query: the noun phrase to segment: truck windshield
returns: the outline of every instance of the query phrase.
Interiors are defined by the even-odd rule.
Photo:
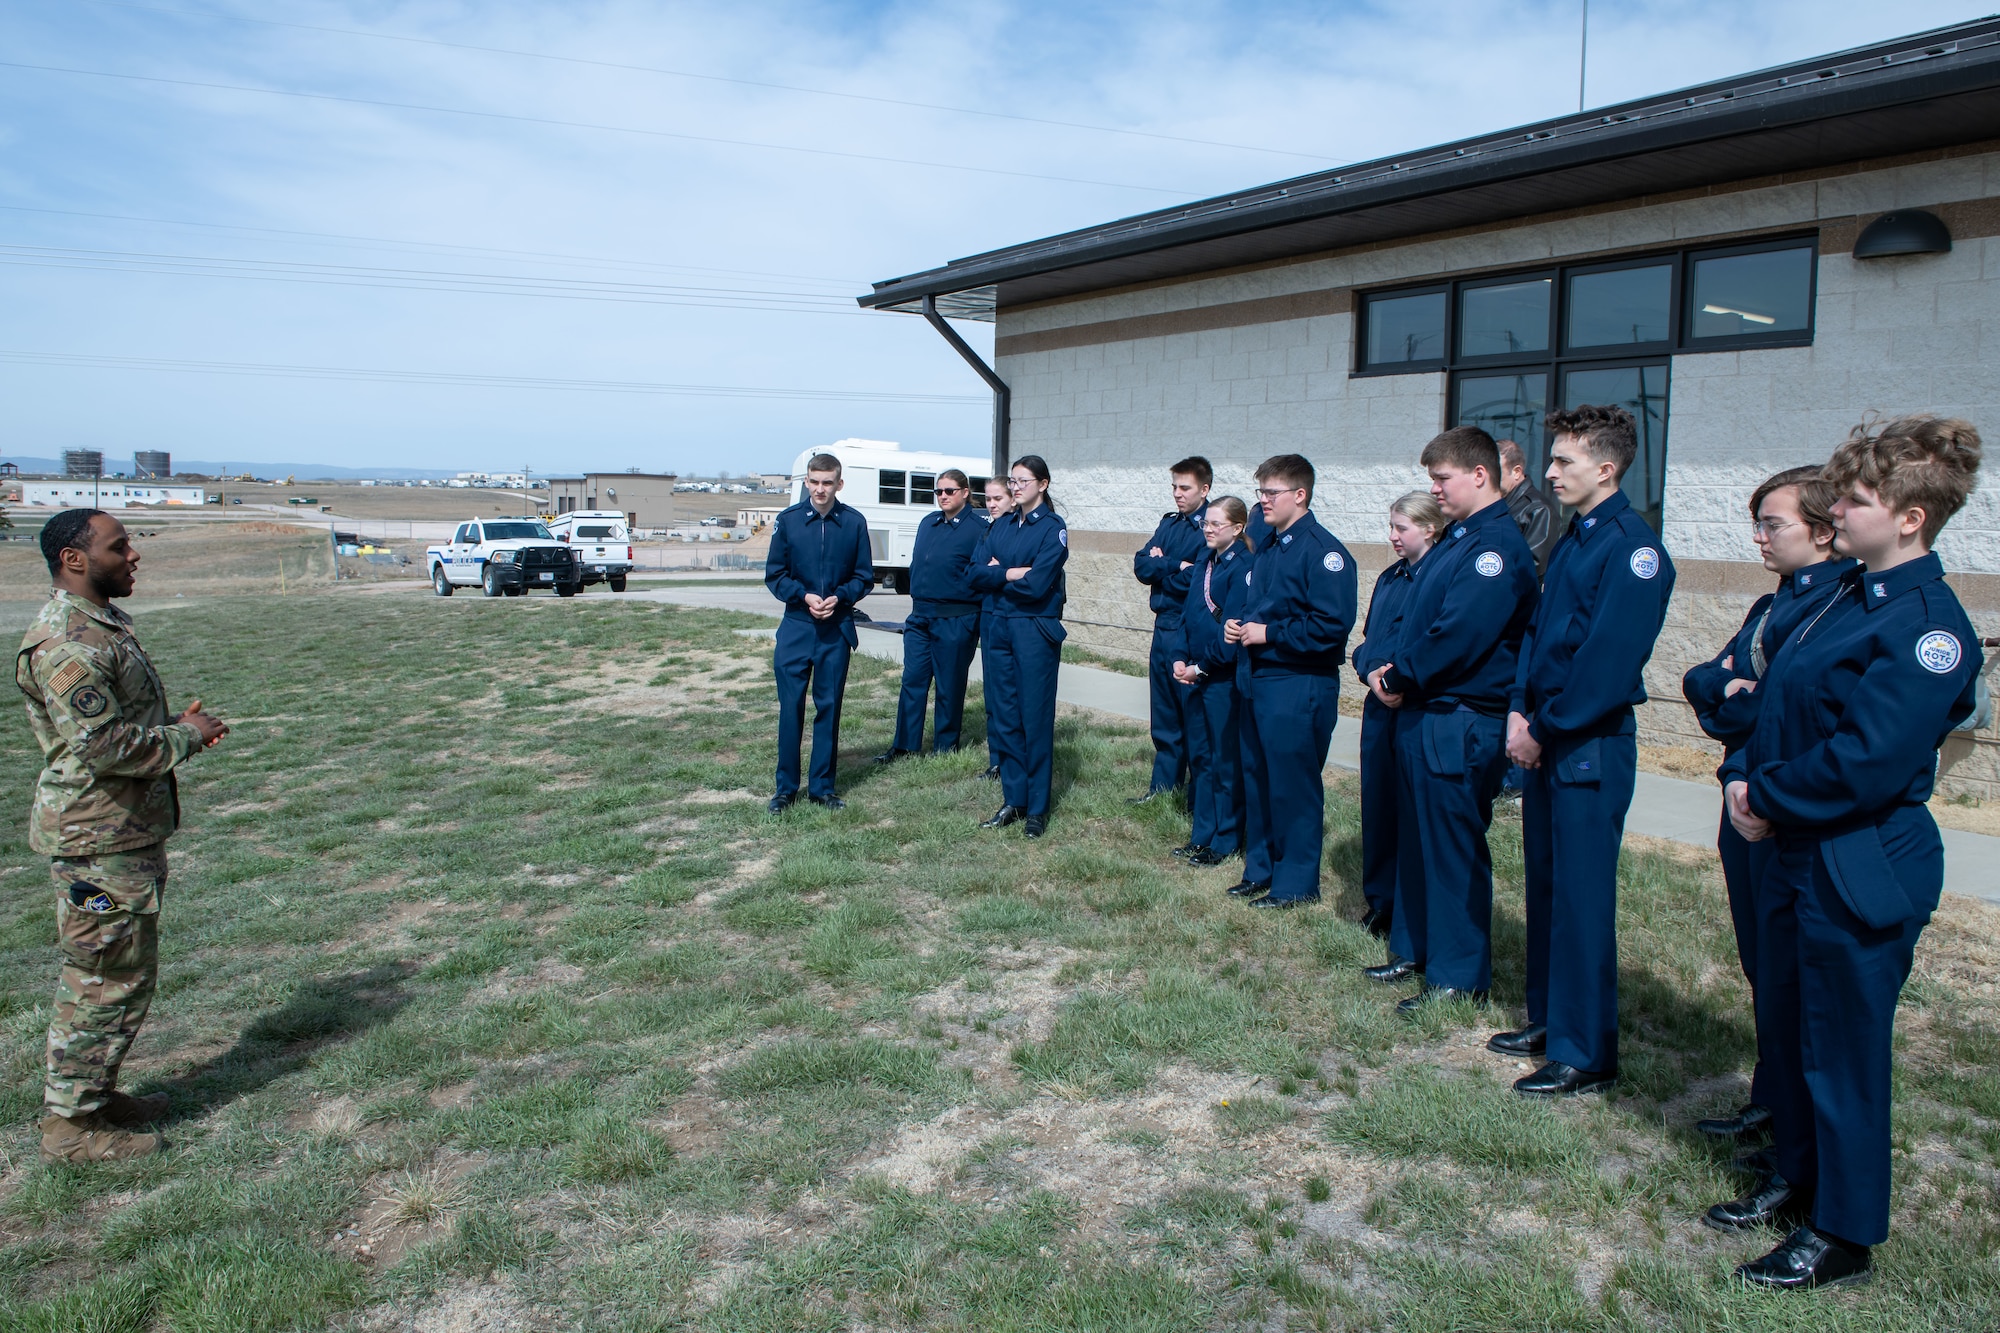
[[[547,528],[539,522],[509,522],[489,521],[484,524],[484,533],[486,541],[524,539],[554,540]]]
[[[610,525],[579,525],[575,530],[575,536],[580,539],[614,540],[617,536],[617,529]]]

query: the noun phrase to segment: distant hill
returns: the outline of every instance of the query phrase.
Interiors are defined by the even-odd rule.
[[[355,468],[313,463],[268,463],[233,461],[223,462],[176,458],[173,462],[174,472],[237,476],[246,472],[260,479],[280,480],[289,475],[301,480],[374,478],[415,480],[426,479],[448,479],[457,475],[457,470],[418,469],[397,467]],[[15,463],[23,473],[61,473],[62,465],[60,458],[36,458],[8,453],[0,455],[0,461]],[[132,458],[107,455],[104,462],[108,472],[130,471],[133,465]]]

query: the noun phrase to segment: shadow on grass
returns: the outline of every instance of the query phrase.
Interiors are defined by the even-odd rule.
[[[186,1071],[156,1088],[172,1096],[174,1119],[191,1117],[262,1087],[303,1067],[315,1054],[387,1022],[410,1002],[404,986],[416,970],[415,963],[399,963],[300,983],[286,1003],[253,1019],[230,1049]]]

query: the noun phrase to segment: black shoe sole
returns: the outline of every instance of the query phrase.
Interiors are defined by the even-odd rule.
[[[1540,1043],[1530,1047],[1512,1047],[1500,1044],[1496,1039],[1489,1039],[1485,1046],[1489,1051],[1513,1058],[1545,1058],[1546,1043]]]

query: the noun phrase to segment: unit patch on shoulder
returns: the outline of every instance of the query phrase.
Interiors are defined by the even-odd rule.
[[[1919,638],[1916,647],[1916,655],[1919,662],[1926,670],[1939,675],[1947,674],[1956,668],[1961,658],[1961,647],[1955,636],[1945,631],[1932,631]]]
[[[1058,536],[1059,544],[1066,548],[1068,543],[1067,536],[1067,530],[1064,528],[1058,530]]]
[[[1322,562],[1325,569],[1330,572],[1339,572],[1343,570],[1345,565],[1344,559],[1338,551],[1330,551],[1325,554]]]
[[[1652,547],[1643,547],[1633,551],[1629,562],[1632,572],[1641,579],[1653,579],[1659,571],[1661,562],[1659,552]]]
[[[55,671],[49,680],[48,689],[50,694],[60,696],[87,677],[88,669],[79,659],[71,658]]]
[[[1498,575],[1504,570],[1504,561],[1497,552],[1488,551],[1479,555],[1474,562],[1474,568],[1480,575],[1491,578]]]
[[[69,700],[69,707],[79,716],[85,718],[93,718],[102,714],[108,706],[108,700],[104,693],[95,686],[86,686],[77,690]]]

